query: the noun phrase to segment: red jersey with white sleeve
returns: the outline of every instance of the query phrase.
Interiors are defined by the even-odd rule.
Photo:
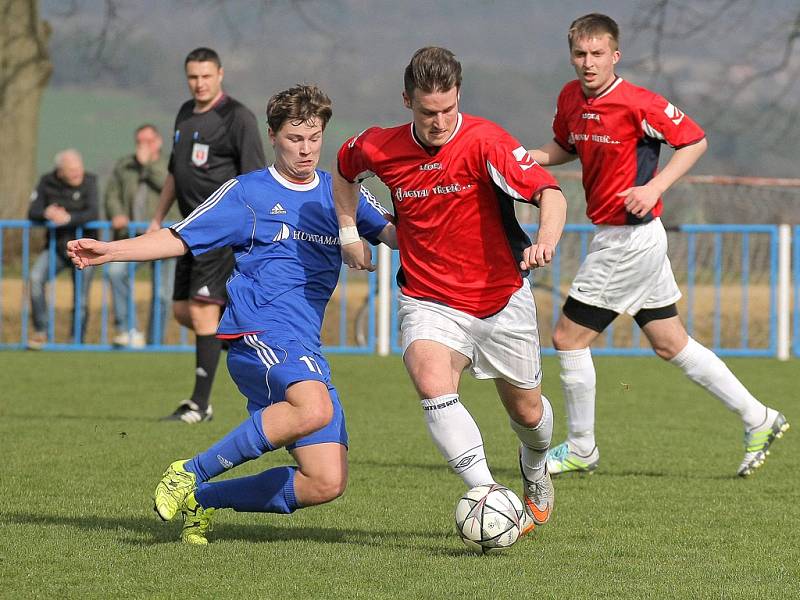
[[[459,114],[455,129],[449,140],[439,148],[424,148],[414,133],[413,123],[389,128],[372,127],[345,142],[338,154],[339,173],[352,183],[376,174],[389,189],[393,200],[401,265],[398,280],[404,295],[437,302],[479,318],[487,317],[503,309],[522,282],[519,266],[523,250],[532,243],[517,221],[514,212],[514,200],[535,203],[541,190],[558,187],[556,180],[530,157],[524,147],[501,127],[485,119]]]
[[[594,224],[627,225],[648,222],[661,215],[663,206],[660,198],[649,214],[639,218],[625,210],[624,197],[616,195],[628,188],[647,184],[657,173],[661,144],[666,143],[676,149],[700,142],[706,135],[696,122],[660,95],[617,77],[606,90],[591,98],[585,97],[578,80],[567,83],[559,95],[553,126],[556,142],[567,151],[579,156],[582,166],[583,182],[587,204],[587,216]]]

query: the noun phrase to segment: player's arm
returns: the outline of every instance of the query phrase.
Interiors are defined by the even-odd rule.
[[[187,252],[188,248],[179,235],[171,229],[163,228],[137,237],[110,242],[105,242],[89,238],[72,240],[67,243],[67,255],[78,269],[114,261],[148,261],[181,256]]]
[[[365,245],[361,243],[361,239],[357,229],[356,213],[359,201],[360,183],[347,181],[339,172],[336,165],[332,170],[334,202],[339,224],[339,235],[343,262],[352,268],[362,270],[375,271],[375,266],[371,261],[371,253],[365,251]]]
[[[655,205],[660,197],[679,179],[689,171],[706,150],[708,145],[706,138],[702,138],[699,142],[677,149],[662,170],[644,186],[637,186],[629,188],[616,195],[626,198],[624,202],[627,211],[638,217],[646,215]]]
[[[567,151],[555,141],[553,140],[536,149],[532,149],[528,151],[529,153],[536,162],[545,167],[563,164],[569,162],[578,158],[576,154],[571,153]]]
[[[541,192],[538,199],[539,207],[539,227],[536,242],[523,251],[523,259],[520,263],[520,269],[526,270],[545,266],[552,261],[556,247],[561,237],[566,220],[567,206],[566,200],[560,189],[548,188]]]
[[[168,173],[164,182],[163,188],[160,193],[159,202],[156,208],[152,219],[146,231],[148,232],[159,230],[162,226],[163,221],[170,209],[175,199],[175,181],[172,173]]]
[[[396,229],[394,224],[390,222],[384,228],[378,236],[378,239],[389,247],[393,249],[398,249],[397,236]]]

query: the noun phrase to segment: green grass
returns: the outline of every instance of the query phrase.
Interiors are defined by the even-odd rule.
[[[558,478],[556,509],[551,523],[500,556],[470,556],[455,534],[451,512],[463,488],[459,479],[447,471],[427,436],[415,396],[398,358],[332,356],[331,363],[345,408],[351,440],[351,479],[345,496],[330,505],[302,510],[290,516],[218,512],[211,546],[202,550],[178,544],[178,524],[161,524],[151,512],[150,495],[167,463],[203,449],[245,418],[244,403],[222,367],[215,387],[215,421],[194,427],[156,422],[188,392],[193,357],[189,355],[0,353],[0,597],[151,598],[564,598],[737,598],[797,597],[800,559],[797,463],[800,433],[792,429],[777,445],[766,465],[749,481],[733,476],[743,453],[739,421],[673,368],[655,359],[597,358],[601,467],[593,477]],[[515,441],[489,383],[465,378],[461,394],[483,429],[490,465],[499,481],[519,489]],[[798,428],[796,363],[743,359],[728,362],[753,392],[779,407]],[[556,409],[556,442],[563,438],[564,420],[555,360],[545,359],[545,388]],[[281,450],[235,470],[236,475],[255,472],[288,460]]]

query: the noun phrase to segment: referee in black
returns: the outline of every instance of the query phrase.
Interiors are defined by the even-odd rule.
[[[240,174],[265,167],[265,155],[255,115],[242,104],[229,96],[222,90],[223,70],[218,54],[210,48],[200,47],[190,52],[185,60],[185,72],[192,99],[182,105],[176,118],[168,174],[159,203],[148,231],[158,230],[176,197],[181,214],[186,217],[200,204],[213,195],[222,184]],[[209,398],[221,350],[221,342],[215,336],[221,313],[227,299],[225,284],[235,266],[231,248],[223,248],[195,257],[188,253],[178,259],[175,276],[173,307],[176,320],[196,333],[196,364],[194,389],[190,398],[182,401],[174,412],[164,419],[189,423],[198,423],[211,420],[213,413]]]

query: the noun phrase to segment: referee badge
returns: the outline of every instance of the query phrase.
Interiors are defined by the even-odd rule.
[[[200,167],[206,164],[208,160],[209,152],[209,145],[207,144],[194,143],[192,149],[191,159],[193,164],[198,167]]]

